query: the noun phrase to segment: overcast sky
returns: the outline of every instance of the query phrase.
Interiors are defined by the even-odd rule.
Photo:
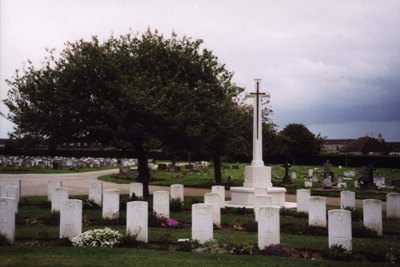
[[[234,82],[250,91],[254,88],[254,78],[262,78],[262,89],[271,92],[272,119],[281,129],[289,123],[304,123],[313,133],[332,138],[355,138],[367,135],[375,137],[380,132],[387,141],[400,141],[400,0],[338,0],[334,1],[312,0],[274,1],[260,0],[97,0],[0,0],[1,15],[0,20],[0,98],[5,99],[8,89],[4,80],[12,77],[16,69],[22,69],[24,60],[31,59],[38,67],[47,54],[44,48],[55,48],[59,53],[66,42],[97,35],[103,41],[112,34],[117,35],[131,32],[142,32],[148,28],[156,29],[168,36],[173,30],[180,36],[185,35],[204,40],[204,47],[210,49],[228,69],[234,72]],[[1,118],[0,123],[0,138],[5,138],[12,129],[12,124]],[[1,103],[0,110],[5,113],[5,107]]]

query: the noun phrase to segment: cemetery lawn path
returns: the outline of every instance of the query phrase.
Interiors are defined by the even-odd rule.
[[[118,168],[117,169],[104,170],[88,172],[76,173],[41,174],[0,174],[0,180],[21,180],[21,196],[43,196],[47,195],[47,185],[49,180],[61,180],[63,187],[69,188],[69,195],[87,195],[89,183],[97,180],[98,177],[119,172]],[[103,189],[119,189],[121,194],[129,194],[129,184],[120,184],[103,181]],[[210,188],[193,188],[185,187],[184,192],[185,196],[203,196],[205,193],[210,192]],[[331,197],[327,197],[327,205],[339,206],[340,200],[339,198]],[[158,186],[150,185],[150,193],[157,190],[169,190],[169,186]],[[296,195],[292,194],[286,194],[286,201],[291,202],[296,202]],[[356,200],[356,207],[362,207],[362,200]],[[230,199],[230,191],[226,190],[226,197]],[[383,208],[385,209],[385,203],[383,203]]]

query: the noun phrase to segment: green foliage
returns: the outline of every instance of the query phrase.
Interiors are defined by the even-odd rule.
[[[363,223],[364,222],[353,222],[352,225],[352,235],[355,237],[374,238],[376,238],[378,237],[377,232],[371,229],[364,226]]]
[[[362,221],[363,217],[361,216],[363,216],[361,212],[355,207],[351,206],[344,206],[346,207],[341,207],[345,210],[347,210],[351,212],[351,216],[352,222],[357,222]]]
[[[45,223],[49,225],[59,225],[60,223],[60,212],[58,211],[52,211],[49,216],[48,215],[45,219]]]
[[[334,245],[330,247],[327,252],[327,258],[333,260],[349,261],[352,257],[352,253],[346,249],[341,246],[343,245]]]
[[[201,245],[197,240],[191,240],[187,239],[189,240],[179,241],[178,240],[178,244],[176,250],[179,251],[187,252],[191,252],[196,249],[202,246]]]
[[[91,199],[85,199],[82,201],[82,205],[83,209],[100,209],[100,206],[97,204]]]
[[[136,195],[133,191],[132,195],[131,195],[129,200],[132,201],[143,201],[143,197],[136,196]]]
[[[283,244],[277,244],[275,245],[271,245],[265,248],[265,250],[263,251],[266,255],[273,256],[282,256],[287,257],[291,256],[296,252],[295,249]]]
[[[184,208],[184,202],[179,198],[175,198],[170,200],[170,210],[175,212],[178,211],[182,211]]]
[[[120,242],[119,247],[123,247],[130,248],[137,247],[138,245],[138,241],[136,240],[137,234],[133,234],[127,233],[129,234],[123,234]]]
[[[164,217],[160,215],[153,211],[154,212],[149,212],[148,223],[149,227],[162,227],[164,225],[167,218]]]
[[[0,234],[0,246],[6,246],[10,245],[10,244],[6,238],[3,234]]]

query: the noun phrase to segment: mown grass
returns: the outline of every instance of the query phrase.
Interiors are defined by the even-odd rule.
[[[116,169],[116,167],[109,167],[87,168],[77,168],[65,167],[56,169],[48,168],[33,167],[29,168],[23,167],[0,167],[0,174],[48,174],[69,173],[78,173],[85,172],[98,171],[103,170]]]

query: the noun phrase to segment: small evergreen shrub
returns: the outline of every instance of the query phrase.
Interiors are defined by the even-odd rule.
[[[328,259],[334,260],[349,261],[351,260],[352,256],[352,252],[342,247],[344,246],[341,245],[332,245],[328,250],[327,255],[326,255]]]
[[[170,200],[170,210],[176,212],[185,210],[184,209],[184,205],[183,201],[179,198],[175,198]]]
[[[99,205],[95,203],[92,199],[85,199],[83,200],[82,201],[82,208],[85,209],[99,209],[100,207]]]

